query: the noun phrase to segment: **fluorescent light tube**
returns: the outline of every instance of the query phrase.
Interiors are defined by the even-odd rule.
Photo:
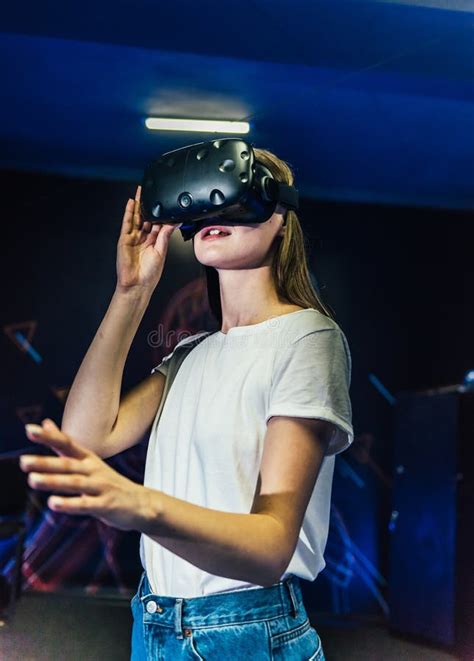
[[[208,120],[179,119],[167,118],[160,118],[150,117],[145,120],[146,127],[152,130],[190,131],[218,133],[234,133],[245,134],[249,132],[251,126],[246,122],[230,121]]]

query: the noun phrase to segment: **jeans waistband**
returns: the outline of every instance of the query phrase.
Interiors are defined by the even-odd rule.
[[[137,592],[137,596],[143,606],[144,622],[160,624],[164,626],[173,627],[180,638],[184,628],[194,628],[236,623],[246,623],[290,614],[296,618],[304,608],[300,581],[299,577],[292,575],[272,586],[230,591],[189,598],[180,598],[153,594],[145,571],[143,571]]]

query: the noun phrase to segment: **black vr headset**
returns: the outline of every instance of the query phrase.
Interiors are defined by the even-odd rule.
[[[141,204],[143,220],[155,223],[183,223],[180,230],[185,241],[190,239],[205,226],[212,224],[234,224],[263,223],[272,216],[278,203],[291,210],[298,210],[298,192],[296,188],[276,181],[267,167],[257,161],[251,144],[237,138],[226,138],[193,144],[165,153],[146,167],[142,183]]]

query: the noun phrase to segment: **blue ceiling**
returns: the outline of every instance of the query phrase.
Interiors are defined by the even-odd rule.
[[[252,129],[246,137],[255,146],[269,148],[292,165],[300,195],[322,199],[391,203],[466,209],[474,209],[474,2],[467,0],[400,1],[284,0],[211,1],[83,0],[79,3],[35,2],[11,3],[3,8],[0,39],[2,91],[0,167],[86,177],[140,181],[145,163],[165,151],[213,138],[213,133],[151,132],[143,124],[148,115],[239,120],[249,120]]]

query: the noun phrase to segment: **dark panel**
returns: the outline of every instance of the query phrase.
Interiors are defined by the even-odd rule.
[[[473,484],[472,480],[474,400],[474,394],[454,388],[449,392],[426,392],[400,393],[396,407],[393,506],[390,527],[391,534],[389,568],[389,600],[392,628],[400,632],[423,637],[435,643],[455,646],[464,653],[474,645],[474,634],[467,629],[474,620],[472,600],[465,588],[472,584],[474,573],[472,562],[473,544],[470,540],[468,506],[472,504]]]

